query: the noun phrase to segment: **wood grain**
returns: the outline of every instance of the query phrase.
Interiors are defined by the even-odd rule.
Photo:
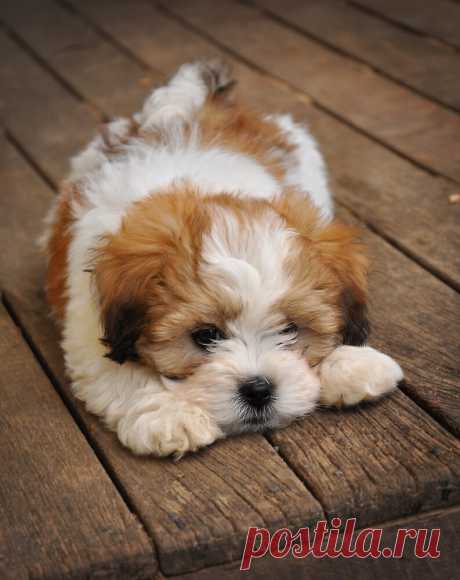
[[[38,160],[41,170],[50,180],[57,182],[64,177],[68,170],[68,158],[84,145],[93,134],[97,120],[93,115],[89,107],[74,97],[39,65],[14,43],[4,32],[0,31],[0,53],[4,56],[0,60],[0,114],[2,123],[27,152],[33,160]]]
[[[379,75],[366,66],[353,61],[279,24],[249,5],[228,1],[196,0],[192,3],[182,0],[169,0],[164,6],[219,43],[269,74],[285,81],[297,89],[304,92],[330,111],[374,138],[419,163],[453,179],[460,180],[460,145],[458,139],[460,128],[460,116]],[[450,154],[445,154],[447,145]]]
[[[2,442],[0,449],[0,577],[5,580],[66,578],[77,577],[92,577],[126,579],[150,579],[157,568],[151,544],[137,519],[130,512],[53,388],[39,367],[17,328],[0,304],[0,350],[2,361],[0,377],[0,435]]]
[[[439,528],[441,532],[439,547],[441,555],[436,559],[414,557],[412,540],[407,540],[402,558],[359,559],[355,557],[332,559],[328,558],[316,559],[309,557],[303,561],[292,558],[277,560],[267,555],[259,559],[253,560],[250,571],[244,572],[244,577],[253,580],[263,580],[270,578],[289,580],[307,579],[312,580],[368,580],[373,577],[382,580],[457,580],[459,563],[458,544],[460,537],[460,509],[456,507],[440,512],[432,512],[414,517],[391,522],[382,526],[382,547],[393,547],[398,528],[428,529]],[[239,571],[240,561],[223,566],[214,567],[195,573],[175,577],[175,580],[213,580],[217,578],[224,580],[240,580],[243,573]]]
[[[449,0],[436,0],[436,2],[428,2],[424,0],[383,0],[354,0],[353,4],[367,9],[372,13],[380,15],[391,21],[409,29],[441,40],[456,47],[460,47],[460,6]]]
[[[40,216],[44,214],[53,195],[10,146],[4,143],[0,173],[5,194],[0,197],[1,233],[14,251],[0,255],[0,283],[4,287],[8,303],[35,347],[37,354],[45,363],[55,378],[68,405],[77,413],[98,450],[116,476],[155,542],[162,570],[169,575],[231,560],[241,551],[247,528],[251,525],[265,525],[271,528],[288,525],[294,527],[314,522],[323,513],[318,503],[262,436],[233,439],[216,445],[200,454],[186,458],[179,463],[137,457],[120,446],[113,434],[106,431],[99,420],[89,415],[72,396],[65,374],[62,357],[58,344],[59,336],[50,318],[42,295],[44,262],[30,246],[41,229]],[[24,210],[25,216],[36,216],[36,220],[25,218],[20,228],[16,218]]]
[[[357,59],[370,65],[377,70],[430,98],[455,109],[460,109],[460,78],[457,73],[460,68],[460,54],[441,43],[436,43],[407,31],[339,0],[311,0],[307,3],[296,0],[256,0],[257,4],[270,10],[284,21]]]
[[[94,104],[109,116],[132,114],[142,103],[148,90],[156,79],[137,63],[118,50],[77,16],[52,0],[41,0],[39,10],[34,10],[35,0],[16,0],[3,3],[0,11],[2,18],[26,44],[78,93],[90,103]],[[68,73],[69,69],[73,73],[70,78]]]

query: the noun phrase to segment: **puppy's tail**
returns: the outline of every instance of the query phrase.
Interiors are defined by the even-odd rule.
[[[192,120],[195,115],[203,106],[208,99],[227,93],[234,84],[230,65],[224,60],[217,58],[211,58],[182,65],[167,84],[154,90],[145,103],[142,111],[134,117],[142,129],[158,129],[166,131],[170,128],[179,126]]]
[[[208,88],[210,96],[217,96],[228,93],[233,88],[236,83],[236,81],[233,76],[233,71],[231,65],[225,60],[218,57],[198,61],[197,66],[199,69],[203,80]]]

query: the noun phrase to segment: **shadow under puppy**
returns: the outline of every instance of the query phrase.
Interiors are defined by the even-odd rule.
[[[72,170],[50,215],[44,239],[48,257],[47,297],[62,326],[64,355],[75,395],[117,432],[120,441],[136,453],[181,456],[228,434],[281,427],[313,410],[318,401],[328,405],[349,405],[378,397],[393,389],[402,378],[401,369],[391,358],[365,345],[368,334],[366,311],[368,262],[354,228],[335,222],[323,159],[311,134],[288,115],[260,115],[229,102],[225,89],[232,83],[227,65],[219,61],[201,61],[183,65],[166,85],[152,92],[141,111],[132,117],[113,120],[72,162]]]

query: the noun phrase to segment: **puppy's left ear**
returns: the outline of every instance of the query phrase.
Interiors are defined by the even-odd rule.
[[[367,310],[367,305],[357,299],[356,294],[350,289],[346,289],[342,295],[343,326],[342,331],[343,345],[361,346],[367,343],[370,332],[370,327]]]
[[[320,234],[320,245],[322,257],[336,274],[339,286],[337,290],[340,297],[342,312],[342,334],[343,344],[347,345],[360,346],[366,343],[370,332],[367,310],[368,277],[369,263],[364,245],[360,239],[359,229],[335,222],[326,227]]]

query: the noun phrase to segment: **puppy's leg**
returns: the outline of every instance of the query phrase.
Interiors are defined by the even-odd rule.
[[[207,446],[224,435],[215,422],[205,410],[184,400],[177,399],[173,394],[168,392],[152,395],[147,388],[138,394],[131,407],[118,423],[117,432],[120,441],[134,452],[138,454],[153,454],[157,456],[163,456],[174,455],[177,459],[190,451],[195,451],[199,448]]]
[[[321,403],[328,405],[343,406],[354,405],[364,400],[371,400],[376,399],[392,391],[403,378],[403,373],[399,365],[390,357],[370,347],[340,346],[321,362],[319,369],[319,375],[321,384],[320,399]]]
[[[179,458],[186,453],[211,444],[224,435],[215,422],[202,407],[184,399],[178,394],[165,388],[160,378],[156,379],[144,369],[127,364],[121,366],[106,359],[87,361],[86,368],[92,367],[95,372],[80,374],[75,366],[72,374],[74,378],[73,389],[77,397],[85,401],[88,410],[102,417],[109,428],[116,431],[121,443],[137,454],[153,454],[157,456],[174,455]]]
[[[200,61],[182,65],[166,85],[155,90],[146,101],[142,111],[136,118],[143,130],[156,129],[167,129],[170,124],[185,123],[191,121],[195,113],[202,107],[209,96],[223,90],[232,84],[231,69],[225,62],[218,59]]]

